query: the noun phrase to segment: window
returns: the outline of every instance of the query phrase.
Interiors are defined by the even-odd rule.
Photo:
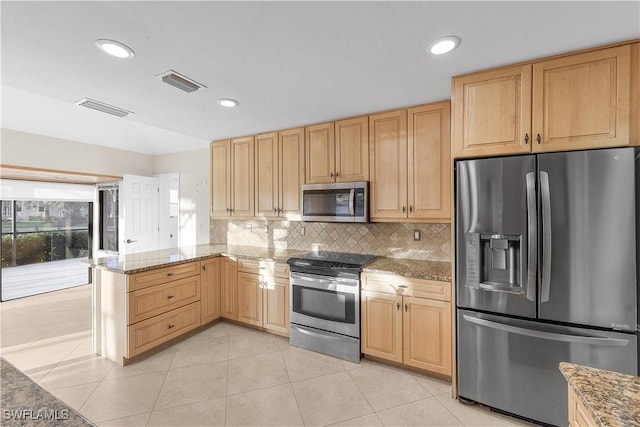
[[[98,189],[98,199],[100,207],[99,224],[99,250],[114,252],[118,252],[118,186],[104,187]]]

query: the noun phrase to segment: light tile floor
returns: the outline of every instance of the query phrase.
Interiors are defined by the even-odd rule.
[[[1,351],[3,356],[48,390],[100,426],[323,426],[518,426],[529,425],[518,420],[493,413],[482,407],[466,406],[451,398],[450,383],[366,359],[356,364],[290,346],[287,339],[229,323],[220,322],[145,359],[126,367],[121,367],[101,357],[91,354],[90,318],[91,290],[89,285],[0,304]]]

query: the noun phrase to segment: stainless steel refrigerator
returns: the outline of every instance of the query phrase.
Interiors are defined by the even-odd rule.
[[[638,375],[638,312],[639,300],[637,267],[640,256],[640,151],[634,147],[456,161],[456,191],[457,379],[459,396],[513,414],[547,424],[567,426],[567,385],[558,368],[559,362],[566,361],[634,375]]]

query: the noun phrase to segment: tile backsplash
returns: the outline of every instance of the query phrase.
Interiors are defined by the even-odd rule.
[[[450,224],[386,223],[357,224],[300,222],[277,220],[272,221],[260,220],[212,220],[210,233],[211,243],[306,250],[326,250],[342,252],[363,253],[398,258],[439,261],[450,261],[451,241],[451,231]],[[420,230],[421,240],[413,241],[414,230]]]

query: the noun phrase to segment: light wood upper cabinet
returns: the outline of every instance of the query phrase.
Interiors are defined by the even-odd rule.
[[[407,127],[407,110],[397,110],[395,111],[373,115],[369,117],[370,159],[370,216],[372,221],[380,219],[404,219],[407,215]]]
[[[631,45],[594,51],[535,63],[533,67],[533,129],[535,141],[532,148],[536,152],[583,149],[627,145],[630,139],[630,121]]]
[[[315,125],[306,127],[306,184],[339,182],[362,181],[369,181],[369,159],[368,117],[364,116],[334,122]]]
[[[452,102],[454,114],[453,135],[454,153],[456,157],[484,156],[500,154],[530,152],[532,143],[531,132],[531,97],[532,65],[525,65],[481,72],[453,78]]]
[[[264,134],[260,134],[255,137],[255,153],[256,157],[255,164],[255,216],[269,218],[278,216],[278,136],[276,131]]]
[[[215,142],[211,143],[211,216],[215,218],[221,218],[236,217],[243,218],[254,217],[254,138],[251,136]]]
[[[334,131],[334,123],[330,122],[306,127],[306,184],[321,183],[329,183],[335,181],[335,154]]]
[[[409,207],[408,218],[413,219],[429,219],[449,221],[451,217],[450,211],[451,199],[450,107],[450,101],[446,101],[408,109],[408,203]]]
[[[291,219],[299,219],[302,209],[301,188],[305,181],[305,135],[304,128],[297,128],[279,132],[279,166],[278,170],[279,176],[279,193],[278,202],[279,216]]]
[[[638,48],[637,43],[565,55],[521,65],[480,72],[453,78],[453,125],[454,157],[469,157],[536,152],[562,151],[632,145],[639,144],[640,118]]]
[[[365,181],[369,180],[369,157],[368,116],[353,118],[335,122],[335,182]]]
[[[304,182],[304,172],[305,168],[304,157],[304,128],[297,128],[288,130],[257,135],[255,141],[256,158],[255,167],[255,217],[270,218],[282,217],[290,219],[299,219],[301,212],[301,187]]]
[[[232,198],[231,215],[234,217],[249,218],[254,216],[254,139],[251,135],[250,137],[231,139],[232,163]]]
[[[237,282],[237,261],[224,257],[221,263],[222,270],[221,271],[221,317],[236,320],[238,319],[238,305]]]
[[[221,316],[221,257],[214,257],[201,262],[201,308],[200,312],[201,316],[201,325],[213,321]]]
[[[230,140],[212,142],[210,147],[211,157],[211,177],[210,181],[211,197],[211,217],[218,218],[227,218],[230,214],[229,210],[231,205],[231,182],[232,178],[231,169],[231,149]]]

